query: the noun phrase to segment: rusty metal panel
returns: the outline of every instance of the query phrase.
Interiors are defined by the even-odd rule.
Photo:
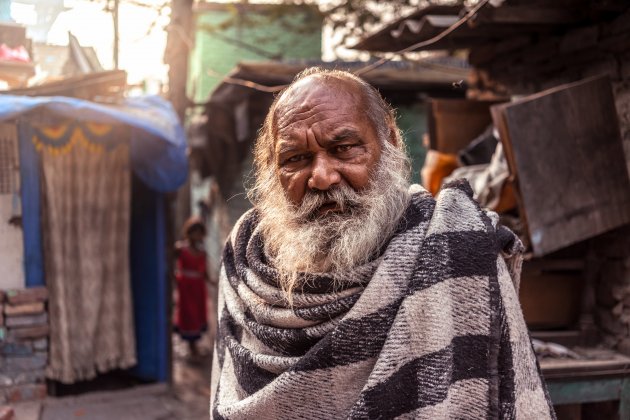
[[[540,256],[592,237],[630,222],[630,185],[611,85],[608,78],[599,77],[561,86],[513,102],[492,107],[493,118],[505,147],[511,172],[516,178],[522,216],[526,222],[534,254]]]

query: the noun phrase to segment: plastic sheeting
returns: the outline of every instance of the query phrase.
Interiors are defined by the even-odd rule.
[[[169,102],[158,96],[150,96],[127,98],[119,104],[104,104],[66,97],[34,97],[3,95],[0,98],[0,121],[26,117],[33,111],[45,111],[59,117],[105,124],[124,124],[131,127],[131,160],[134,173],[150,188],[159,192],[174,191],[186,181],[188,166],[186,152],[186,140],[184,131],[175,112]]]

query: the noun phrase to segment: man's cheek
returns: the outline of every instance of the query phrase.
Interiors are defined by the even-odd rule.
[[[288,199],[294,204],[299,205],[303,198],[305,191],[305,183],[298,174],[294,174],[280,173],[280,182],[283,189]]]
[[[345,173],[345,178],[349,185],[356,191],[360,191],[367,187],[370,182],[370,174],[368,170],[363,166],[361,167],[349,168]]]

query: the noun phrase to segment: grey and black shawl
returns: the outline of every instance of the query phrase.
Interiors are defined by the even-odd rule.
[[[538,368],[516,294],[521,257],[521,242],[508,230],[498,226],[496,214],[483,212],[472,198],[470,187],[462,181],[445,186],[436,201],[423,189],[414,185],[411,202],[394,235],[378,257],[371,262],[346,273],[320,276],[295,293],[291,309],[276,283],[277,273],[265,255],[254,209],[239,221],[226,245],[220,282],[219,325],[212,375],[211,416],[216,419],[280,419],[395,418],[448,419],[544,419],[555,418]]]

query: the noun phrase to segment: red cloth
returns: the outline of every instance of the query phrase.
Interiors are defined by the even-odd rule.
[[[202,251],[195,251],[187,246],[180,248],[176,266],[176,274],[178,298],[178,302],[176,311],[175,324],[176,329],[184,339],[196,339],[200,337],[201,333],[207,330],[207,297],[206,280],[207,276],[206,259],[206,253]]]
[[[31,61],[28,52],[24,46],[19,46],[12,48],[3,43],[0,46],[0,60],[4,60],[8,61],[28,63]]]

